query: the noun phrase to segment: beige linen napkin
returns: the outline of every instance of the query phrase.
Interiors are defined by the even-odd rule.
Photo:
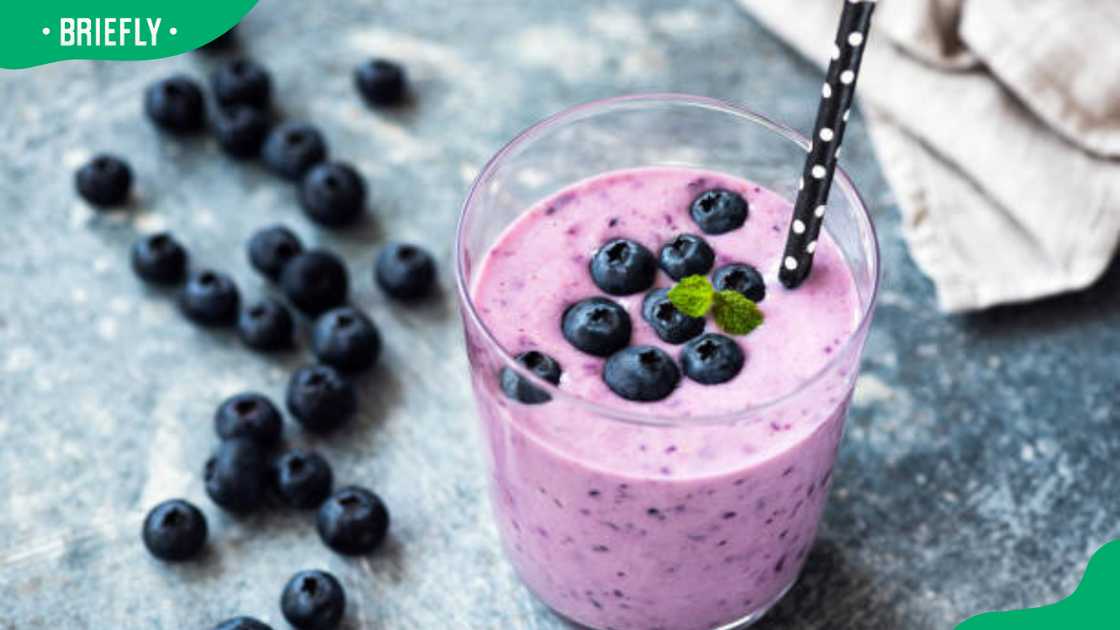
[[[904,235],[919,266],[934,280],[942,309],[955,312],[1032,299],[1088,286],[1107,268],[1120,238],[1120,31],[1120,2],[1093,0],[880,0],[861,74],[859,94],[869,119],[872,140],[902,209]],[[749,11],[814,62],[827,62],[842,2],[838,0],[738,0]]]

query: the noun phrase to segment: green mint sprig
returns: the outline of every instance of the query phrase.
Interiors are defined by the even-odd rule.
[[[762,324],[765,316],[755,303],[734,290],[716,291],[707,278],[698,274],[684,278],[668,292],[668,298],[679,311],[691,317],[705,317],[710,310],[716,323],[724,332],[733,335],[746,335]]]

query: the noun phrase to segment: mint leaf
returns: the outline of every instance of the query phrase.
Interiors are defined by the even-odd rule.
[[[714,289],[706,277],[698,275],[684,277],[668,293],[668,298],[679,311],[690,317],[704,317],[712,306],[715,294]]]
[[[713,313],[716,324],[725,332],[732,335],[746,335],[763,323],[764,315],[755,303],[734,290],[724,290],[717,293],[714,298]]]

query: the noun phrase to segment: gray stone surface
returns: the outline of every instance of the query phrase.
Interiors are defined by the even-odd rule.
[[[453,222],[468,184],[484,161],[520,128],[569,104],[624,92],[668,90],[705,94],[744,103],[803,130],[810,126],[820,77],[732,5],[722,0],[598,2],[388,0],[315,3],[266,0],[247,18],[241,32],[245,52],[273,68],[283,115],[322,124],[334,155],[354,162],[372,183],[372,219],[355,230],[331,233],[305,222],[288,187],[257,168],[224,160],[209,139],[175,141],[155,133],[140,115],[140,92],[146,83],[176,69],[203,78],[214,60],[198,54],[151,63],[65,63],[0,77],[0,442],[0,628],[203,628],[235,613],[254,614],[281,628],[277,593],[292,571],[318,566],[337,572],[350,592],[347,628],[565,628],[521,587],[501,557],[489,514],[450,271]],[[931,287],[914,266],[900,240],[897,215],[858,116],[846,142],[845,162],[873,207],[884,245],[885,285],[820,539],[801,583],[759,627],[769,630],[856,628],[941,629],[982,610],[1044,604],[1072,591],[1091,552],[1120,533],[1120,479],[1113,473],[1120,449],[1116,358],[1120,352],[1120,267],[1084,294],[972,316],[946,317],[936,313]],[[383,494],[393,513],[392,537],[383,551],[361,561],[337,558],[318,543],[308,514],[276,513],[240,519],[226,517],[206,500],[198,478],[214,439],[209,418],[222,396],[249,387],[277,397],[305,351],[268,359],[244,351],[230,334],[201,331],[179,319],[165,294],[141,287],[126,268],[126,250],[139,233],[169,228],[187,242],[197,263],[230,271],[249,298],[270,291],[248,268],[242,244],[255,227],[286,222],[308,240],[343,252],[354,276],[353,297],[388,333],[383,366],[362,380],[362,413],[344,433],[314,440],[288,425],[288,439],[323,450],[341,481],[366,484]],[[213,540],[203,562],[168,567],[148,559],[137,539],[141,512],[158,500],[182,494],[205,508]],[[430,246],[441,262],[442,298],[415,308],[390,307],[372,287],[370,264],[377,245],[392,236]],[[71,172],[92,151],[107,149],[126,154],[139,174],[138,201],[130,213],[94,214],[72,194]],[[416,106],[391,115],[368,112],[352,92],[349,71],[374,52],[403,59],[416,80]]]

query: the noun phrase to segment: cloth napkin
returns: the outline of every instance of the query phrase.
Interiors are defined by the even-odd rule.
[[[872,140],[902,210],[903,232],[916,262],[935,283],[942,310],[958,312],[1029,300],[1089,286],[1108,267],[1120,237],[1120,2],[1100,0],[879,0],[859,81],[859,97],[867,115]],[[828,62],[842,0],[737,0],[753,15],[815,63]]]

